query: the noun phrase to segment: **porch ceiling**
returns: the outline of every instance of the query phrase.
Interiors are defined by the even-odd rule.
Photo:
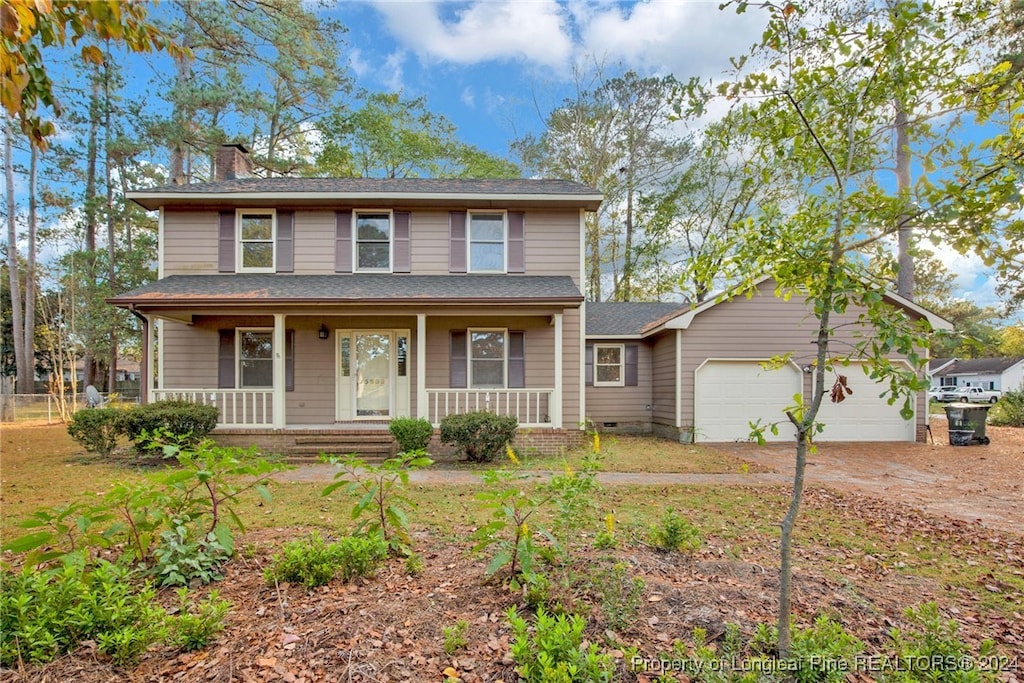
[[[229,306],[233,308],[264,308],[272,306],[372,305],[376,307],[400,307],[432,305],[458,306],[475,305],[543,305],[578,306],[584,298],[569,276],[340,274],[334,275],[226,274],[221,275],[173,275],[108,300],[116,306],[143,311],[150,309],[190,309]]]

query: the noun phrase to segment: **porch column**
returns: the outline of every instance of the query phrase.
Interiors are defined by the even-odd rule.
[[[550,417],[553,427],[557,429],[562,428],[563,376],[563,313],[553,313],[554,331],[554,389],[551,400]]]
[[[285,314],[275,312],[274,316],[272,368],[273,376],[273,428],[278,429],[284,429],[286,422],[285,408],[286,394],[286,374],[285,351],[286,342],[285,325]]]
[[[153,382],[154,340],[154,322],[143,316],[142,345],[142,356],[140,366],[140,395],[139,400],[140,404],[146,404],[153,401],[153,392],[154,386]]]
[[[674,428],[679,431],[682,427],[682,365],[681,361],[682,353],[682,330],[677,328],[675,338],[675,408]]]
[[[416,418],[429,419],[428,413],[429,403],[426,384],[426,314],[417,314],[416,361]]]

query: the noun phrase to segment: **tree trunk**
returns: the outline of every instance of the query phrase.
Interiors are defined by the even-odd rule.
[[[35,393],[35,373],[36,281],[37,240],[38,224],[37,200],[38,162],[38,148],[34,145],[30,145],[28,238],[24,283],[24,350],[27,366],[28,382],[31,388],[29,393]]]
[[[86,256],[85,271],[85,281],[91,286],[96,282],[95,253],[96,255],[97,214],[96,179],[97,169],[99,116],[100,86],[98,75],[94,75],[92,82],[92,91],[89,110],[90,119],[86,153],[85,220],[85,236],[84,234]],[[91,343],[86,343],[83,358],[83,387],[95,383],[95,361]]]
[[[32,380],[26,368],[30,366],[26,361],[26,350],[24,344],[24,326],[19,267],[19,253],[17,244],[16,207],[14,185],[13,137],[14,131],[12,117],[6,117],[4,156],[7,203],[7,258],[12,309],[13,340],[16,368],[16,386],[15,393],[29,393],[28,388]]]
[[[110,94],[110,78],[109,63],[110,55],[108,50],[105,56],[104,67],[104,146],[106,202],[107,253],[108,257],[108,292],[113,295],[118,293],[116,285],[116,244],[111,152],[111,111],[113,107]],[[111,311],[114,321],[110,328],[109,349],[110,358],[106,386],[108,392],[116,391],[116,379],[118,354],[117,313]]]
[[[911,165],[908,131],[908,117],[905,109],[898,101],[895,119],[896,149],[896,167],[897,193],[904,205],[899,219],[897,293],[908,300],[913,300],[915,285],[914,261],[911,251],[913,240],[913,229],[911,225],[911,214],[912,208],[909,204],[911,184]]]

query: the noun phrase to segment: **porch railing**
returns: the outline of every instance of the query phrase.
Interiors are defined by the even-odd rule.
[[[447,415],[478,411],[485,411],[505,416],[512,416],[517,418],[521,426],[530,427],[551,426],[550,410],[551,400],[554,390],[549,388],[536,389],[427,389],[429,419],[436,426]]]
[[[204,405],[211,405],[218,409],[218,427],[273,427],[273,389],[158,389],[153,392],[155,400],[173,399],[185,400]]]

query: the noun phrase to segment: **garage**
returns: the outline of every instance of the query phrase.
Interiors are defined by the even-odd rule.
[[[880,395],[886,387],[874,381],[864,373],[862,363],[853,362],[847,367],[836,367],[834,371],[847,377],[847,384],[853,391],[842,403],[833,403],[826,397],[819,410],[818,421],[825,425],[824,431],[815,438],[820,441],[914,441],[916,437],[915,420],[905,421],[901,416],[902,400],[890,405]],[[835,373],[826,376],[826,391],[835,382]]]
[[[695,441],[702,442],[750,441],[750,423],[760,419],[762,424],[781,422],[778,436],[766,430],[765,439],[769,441],[785,441],[794,439],[795,431],[782,411],[793,404],[793,396],[802,391],[802,373],[794,364],[787,364],[777,369],[767,370],[761,367],[761,360],[724,360],[708,359],[695,370]]]

